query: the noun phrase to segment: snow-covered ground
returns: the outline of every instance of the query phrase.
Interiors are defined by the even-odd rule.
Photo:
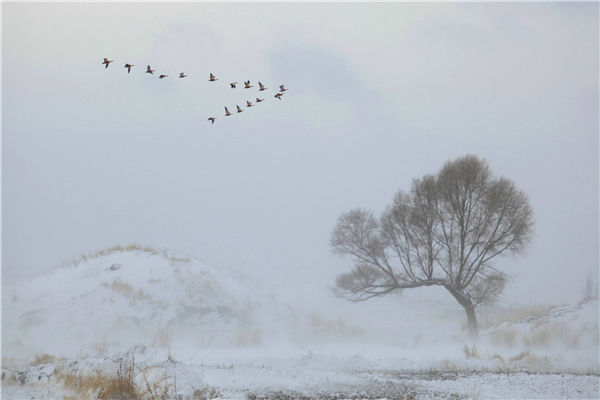
[[[76,377],[81,382],[99,374],[118,375],[119,367],[131,367],[137,387],[146,390],[153,385],[160,385],[171,397],[198,398],[548,398],[598,398],[598,300],[572,305],[480,310],[481,340],[475,344],[467,342],[463,311],[444,294],[433,291],[419,291],[358,304],[332,298],[325,286],[319,288],[258,282],[240,274],[216,268],[184,253],[132,246],[104,251],[48,273],[3,286],[2,399],[81,397],[68,378]],[[99,397],[92,388],[86,395]]]

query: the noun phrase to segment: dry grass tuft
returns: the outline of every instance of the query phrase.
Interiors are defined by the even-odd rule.
[[[77,399],[116,400],[125,400],[140,399],[155,400],[172,398],[176,392],[175,379],[166,374],[166,370],[156,367],[148,367],[142,370],[136,366],[133,355],[131,359],[122,359],[117,370],[113,373],[99,371],[93,374],[84,375],[61,371],[57,374],[57,378],[66,389],[73,391]]]
[[[441,368],[439,369],[444,372],[448,372],[457,373],[460,369],[458,365],[452,362],[448,359],[443,359],[440,364]],[[432,368],[429,372],[434,371]]]
[[[121,361],[116,373],[112,375],[104,372],[98,372],[94,374],[88,375],[75,374],[70,372],[58,372],[58,380],[62,382],[64,387],[75,392],[78,396],[78,398],[111,399],[119,400],[124,399],[137,399],[143,396],[137,389],[135,382],[135,363],[133,357],[131,360]]]
[[[467,359],[472,359],[470,358],[476,359],[480,359],[479,354],[476,346],[472,346],[471,348],[465,344],[463,348],[463,352],[464,352]]]
[[[491,360],[498,360],[504,365],[508,364],[507,363],[506,361],[501,355],[497,354],[494,354],[488,358]]]
[[[56,359],[54,356],[47,354],[43,354],[35,356],[34,360],[30,363],[30,366],[38,366],[40,365],[52,363],[56,361]]]
[[[136,244],[129,244],[126,248],[125,250],[128,252],[140,250],[142,249],[141,246],[140,246]]]
[[[529,351],[524,351],[514,356],[509,358],[509,362],[514,362],[519,361],[524,359],[530,355]]]
[[[506,309],[490,309],[485,312],[480,313],[479,318],[479,327],[483,330],[490,328],[496,327],[504,323],[511,323],[529,320],[535,320],[547,314],[556,306],[546,305],[538,305],[534,306]]]
[[[220,398],[221,394],[218,390],[213,387],[206,387],[202,389],[196,389],[194,390],[192,395],[194,400],[210,400]]]
[[[149,367],[144,370],[142,374],[145,386],[145,397],[153,400],[156,399],[165,399],[170,398],[169,394],[176,392],[175,379],[168,376],[166,370],[158,371],[156,367]]]

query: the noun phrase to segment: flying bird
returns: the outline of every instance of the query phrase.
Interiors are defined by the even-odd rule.
[[[108,58],[104,58],[104,61],[100,64],[105,64],[105,69],[108,68],[109,64],[114,61],[112,60],[108,60]]]
[[[260,82],[258,82],[260,88],[259,91],[262,91],[267,89],[269,88],[264,87],[264,85]]]
[[[210,74],[209,81],[215,81],[219,79],[217,78],[216,78],[211,72]]]
[[[238,106],[240,105],[235,106],[237,107],[237,112],[240,113],[244,111]]]
[[[256,102],[258,102],[256,103],[264,101],[264,99],[256,98]]]
[[[188,75],[186,75],[182,72],[179,74],[179,78],[183,78],[187,76]]]
[[[238,82],[233,82],[231,83],[230,84],[231,88],[234,88],[235,90],[237,83]]]
[[[247,101],[247,107],[252,107],[253,105],[251,102]]]
[[[229,108],[225,107],[225,116],[230,116],[231,114],[228,109]]]
[[[250,81],[249,80],[245,82],[244,81],[245,88],[250,88],[254,86],[250,85]]]
[[[280,92],[284,92],[288,90],[288,89],[285,88],[284,85],[280,85]]]
[[[124,65],[125,66],[123,67],[128,69],[128,72],[129,74],[132,66],[135,66],[127,63]]]
[[[154,74],[152,73],[156,70],[151,69],[150,65],[148,65],[147,68],[146,73]]]
[[[209,116],[208,121],[211,121],[212,124],[214,124],[216,118],[214,117],[210,117]]]
[[[158,77],[161,79],[162,79],[168,76],[169,75],[163,74],[162,74]]]
[[[279,98],[277,99],[281,100],[281,95],[282,97],[283,93],[278,93],[273,97]]]

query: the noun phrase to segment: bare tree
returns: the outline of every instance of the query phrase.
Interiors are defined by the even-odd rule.
[[[362,301],[398,290],[428,286],[443,286],[466,311],[469,333],[472,338],[478,338],[478,328],[475,309],[478,305],[494,301],[504,288],[507,275],[493,266],[494,259],[501,254],[521,254],[530,240],[532,229],[532,210],[524,193],[517,190],[509,179],[493,177],[486,162],[471,154],[446,163],[438,173],[414,180],[409,193],[399,191],[379,220],[368,210],[355,209],[340,216],[331,236],[331,247],[336,254],[352,256],[355,263],[353,271],[337,276],[335,293],[354,301]]]

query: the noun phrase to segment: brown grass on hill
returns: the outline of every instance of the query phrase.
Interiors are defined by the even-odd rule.
[[[505,309],[485,309],[478,315],[479,324],[479,328],[483,330],[501,325],[503,323],[511,323],[519,321],[523,321],[529,319],[537,319],[547,314],[556,306],[549,305],[537,305],[533,306]]]
[[[113,253],[118,253],[138,251],[155,255],[160,255],[173,263],[179,263],[181,262],[186,263],[192,260],[188,257],[178,257],[174,255],[169,255],[168,251],[159,251],[153,247],[149,246],[143,246],[136,244],[130,244],[125,247],[118,245],[101,250],[91,254],[83,254],[77,259],[73,259],[69,262],[76,266],[87,261],[89,259],[91,259],[109,255]]]
[[[542,324],[535,326],[523,337],[523,343],[527,346],[545,347],[551,343],[561,343],[571,348],[577,347],[579,344],[579,332],[573,332],[569,327],[567,323],[558,321],[556,322]]]
[[[166,305],[164,302],[156,299],[142,289],[135,290],[132,286],[126,283],[116,280],[115,280],[110,283],[106,282],[100,284],[104,287],[108,288],[117,293],[119,293],[130,300],[133,303],[139,302],[143,302],[150,303],[165,307]]]

